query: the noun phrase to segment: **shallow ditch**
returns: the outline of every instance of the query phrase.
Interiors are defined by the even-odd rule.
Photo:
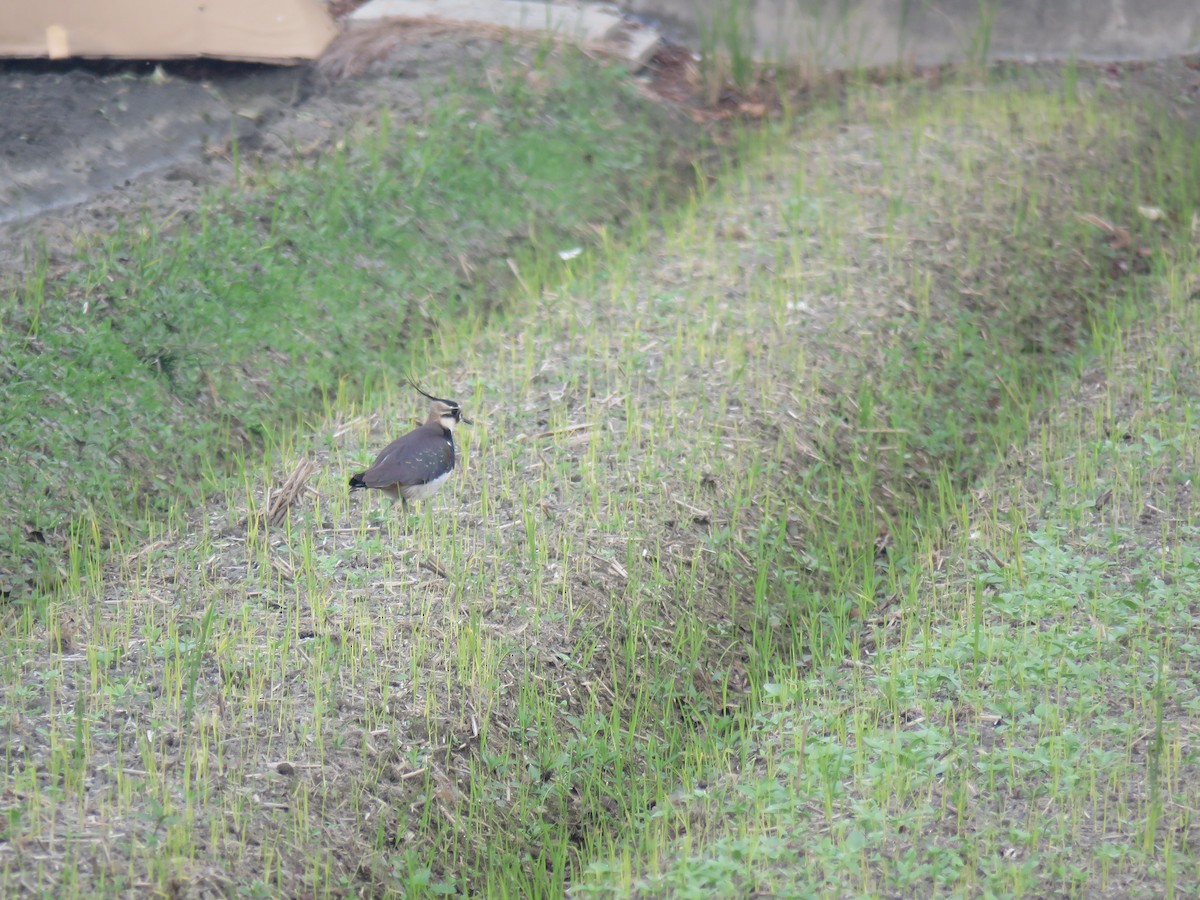
[[[904,251],[877,253],[869,245],[833,248],[834,259],[853,261],[843,286],[853,295],[851,281],[878,282],[880,295],[867,288],[858,309],[831,310],[819,328],[827,350],[813,349],[820,386],[794,425],[779,413],[796,407],[778,383],[778,360],[744,361],[746,369],[762,371],[735,392],[748,396],[753,423],[741,426],[767,454],[784,447],[775,464],[765,459],[755,501],[727,500],[739,510],[738,526],[711,533],[708,544],[742,615],[736,631],[745,642],[731,665],[727,640],[713,640],[711,655],[688,659],[659,688],[671,702],[655,712],[696,731],[677,752],[687,758],[692,739],[715,761],[713,729],[736,737],[747,728],[762,687],[798,669],[834,672],[847,659],[869,654],[891,605],[909,591],[943,529],[957,527],[956,513],[976,482],[1028,436],[1031,424],[1078,368],[1092,326],[1127,314],[1154,255],[1176,238],[1176,230],[1155,226],[1127,205],[1136,178],[1157,179],[1196,169],[1196,155],[1176,141],[1174,162],[1161,159],[1147,133],[1100,125],[1105,150],[1080,152],[1010,115],[1008,134],[982,153],[970,144],[990,139],[948,121],[942,125],[969,149],[969,162],[954,158],[953,142],[937,145],[956,174],[928,170],[890,182],[848,215],[880,245],[893,239]],[[742,275],[753,268],[754,232],[770,234],[779,201],[747,189],[711,211],[717,232],[741,244],[741,275],[731,275],[721,286],[738,283],[738,302],[771,304],[771,290]],[[879,140],[876,126],[846,126],[842,136],[820,144],[822,154],[868,162],[861,146]],[[1154,195],[1179,222],[1196,201],[1194,188]],[[712,780],[713,769],[684,767],[675,774],[675,790]],[[617,847],[654,819],[653,806],[618,828]],[[678,657],[677,646],[640,640],[639,659]],[[935,215],[915,200],[897,213],[895,197],[906,187],[924,189]],[[778,191],[780,175],[754,162],[742,182],[761,177]],[[743,321],[747,343],[772,341],[749,315]],[[605,839],[593,843],[593,859],[613,852]],[[1005,139],[1023,148],[1026,156],[1015,165]],[[715,623],[728,621],[727,612],[700,610]],[[1023,188],[976,189],[1012,180]],[[911,140],[901,126],[895,145]],[[1078,208],[1104,210],[1081,218]]]

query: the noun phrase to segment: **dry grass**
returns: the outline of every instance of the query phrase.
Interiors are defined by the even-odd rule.
[[[307,484],[309,480],[319,469],[318,463],[310,459],[301,459],[279,488],[267,494],[265,522],[268,526],[279,526],[284,522],[293,506],[308,489]]]

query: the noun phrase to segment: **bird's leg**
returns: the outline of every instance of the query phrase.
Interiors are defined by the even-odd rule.
[[[403,519],[405,530],[409,529],[411,515],[411,511],[407,499],[401,495],[399,499],[402,505]]]

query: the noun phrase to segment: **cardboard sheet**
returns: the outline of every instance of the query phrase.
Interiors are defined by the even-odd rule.
[[[70,56],[151,59],[202,57],[265,62],[295,62],[318,57],[339,31],[320,0],[41,0],[0,0],[0,56],[62,59]]]

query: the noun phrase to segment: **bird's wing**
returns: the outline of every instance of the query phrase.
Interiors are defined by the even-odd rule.
[[[430,441],[419,429],[397,439],[382,450],[372,466],[361,475],[362,479],[368,488],[381,488],[393,485],[413,485],[425,483],[453,468],[455,460],[454,448],[450,439],[438,437]],[[420,445],[425,445],[419,452],[416,448]]]

